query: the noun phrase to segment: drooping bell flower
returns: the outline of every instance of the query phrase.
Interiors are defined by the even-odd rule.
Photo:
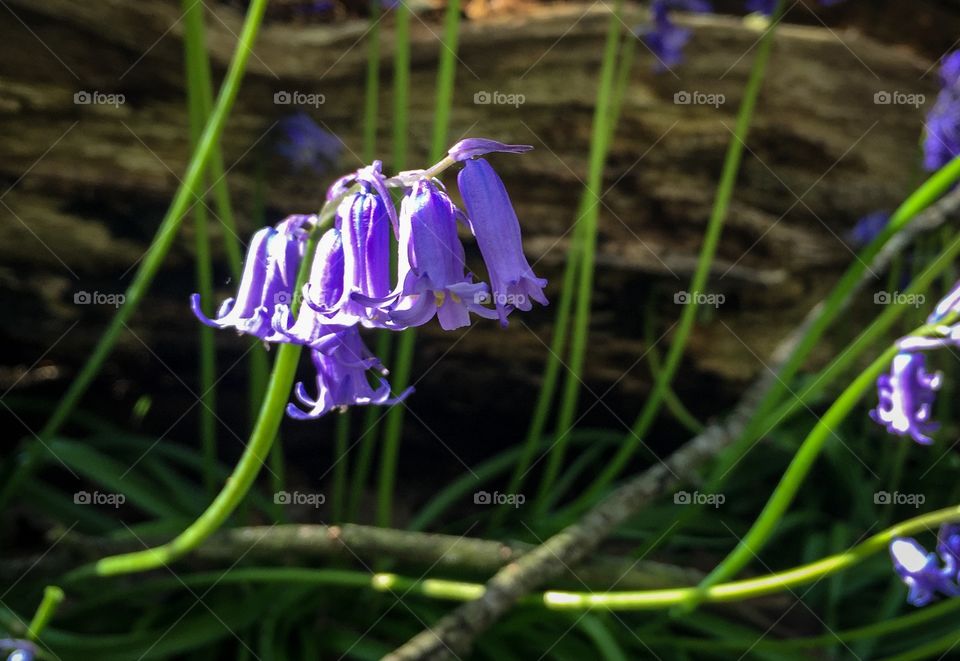
[[[496,318],[496,312],[483,306],[481,302],[489,297],[487,284],[473,283],[471,277],[466,274],[464,249],[457,234],[457,211],[449,197],[432,180],[422,179],[417,181],[407,193],[401,204],[400,221],[398,271],[398,288],[394,295],[398,299],[390,311],[390,322],[397,327],[421,326],[436,315],[443,330],[452,330],[470,324],[470,311],[484,318]]]
[[[0,652],[4,653],[9,652],[11,653],[6,657],[7,661],[34,661],[37,655],[38,650],[35,644],[27,640],[7,638],[0,639]]]
[[[318,242],[311,266],[311,270],[308,282],[303,286],[303,296],[305,304],[301,305],[295,321],[291,320],[292,313],[289,305],[278,306],[273,319],[274,329],[294,342],[318,349],[333,334],[343,329],[342,325],[332,324],[329,317],[316,311],[320,309],[333,309],[342,298],[344,286],[344,254],[340,231],[334,227],[325,232]]]
[[[303,383],[297,383],[294,390],[295,399],[307,409],[305,410],[293,403],[287,405],[287,415],[299,420],[316,419],[334,409],[343,409],[355,405],[392,405],[404,400],[414,389],[409,388],[398,396],[391,398],[391,386],[384,377],[385,371],[380,362],[363,343],[356,325],[337,332],[322,350],[313,350],[311,356],[316,372],[316,397],[309,395]],[[370,386],[370,370],[380,372],[373,377],[379,382],[376,387]]]
[[[272,321],[278,306],[290,305],[293,299],[297,274],[304,254],[308,236],[308,227],[316,223],[317,218],[313,215],[291,215],[273,228],[260,229],[254,236],[248,248],[244,269],[236,296],[224,301],[214,319],[208,318],[201,310],[199,293],[191,296],[191,306],[195,315],[204,323],[215,328],[234,328],[239,332],[257,337],[268,342],[286,342],[285,336],[273,330]]]
[[[953,523],[948,523],[941,526],[938,533],[938,537],[937,552],[944,564],[945,570],[951,576],[956,577],[960,571],[960,525]]]
[[[468,220],[489,272],[493,299],[502,325],[507,325],[507,315],[515,308],[528,312],[532,307],[531,300],[547,306],[548,302],[542,291],[548,282],[534,274],[523,252],[521,231],[518,219],[503,182],[486,160],[479,158],[466,161],[458,177],[458,186],[466,207]]]
[[[907,600],[912,606],[921,607],[927,605],[939,594],[946,596],[960,596],[960,587],[956,582],[956,572],[949,566],[942,566],[936,553],[929,553],[913,538],[896,538],[891,543],[889,549],[894,569],[909,589]]]
[[[923,445],[931,444],[932,440],[928,435],[939,427],[931,418],[936,392],[940,388],[942,376],[938,373],[928,373],[925,369],[925,355],[917,352],[901,352],[894,357],[890,373],[881,375],[877,382],[879,397],[878,407],[870,411],[871,418],[878,423],[884,425],[889,433],[901,436],[909,436],[916,442]]]
[[[340,232],[343,244],[343,284],[341,298],[330,306],[318,305],[308,297],[307,303],[323,314],[331,315],[333,323],[351,324],[358,322],[368,327],[383,326],[387,320],[386,313],[370,302],[386,298],[390,292],[390,233],[391,218],[397,216],[394,206],[378,168],[370,167],[359,171],[357,177],[358,190],[345,198],[338,207],[336,225]]]

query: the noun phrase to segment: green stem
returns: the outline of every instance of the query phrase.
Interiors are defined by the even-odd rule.
[[[725,220],[728,214],[750,127],[766,71],[777,27],[784,8],[785,0],[779,0],[770,26],[760,42],[739,110],[733,136],[728,147],[714,203],[696,268],[690,284],[690,290],[694,295],[705,290]],[[621,448],[599,476],[583,494],[578,501],[581,507],[592,501],[618,477],[644,439],[656,417],[669,385],[679,366],[696,317],[698,308],[695,295],[683,309],[679,323],[665,360],[664,366],[631,431]]]
[[[54,615],[65,597],[63,590],[56,586],[47,586],[44,590],[42,600],[28,626],[27,635],[28,639],[32,641],[38,640],[43,630]]]
[[[763,433],[770,413],[785,395],[791,394],[788,385],[799,370],[823,334],[844,307],[851,293],[856,287],[866,269],[883,247],[892,237],[954,185],[960,177],[960,156],[938,171],[904,201],[891,217],[886,227],[850,266],[824,302],[822,310],[778,373],[776,381],[761,401],[754,416],[741,436],[721,457],[713,473],[713,482],[728,472]],[[841,352],[825,373],[782,407],[781,411],[792,411],[802,406],[810,395],[820,391],[837,375],[858,357],[865,348],[888,328],[904,312],[905,306],[892,305],[887,307],[847,349]],[[916,277],[904,293],[917,293],[925,291],[938,275],[950,266],[954,258],[960,255],[960,237],[957,237],[935,262],[927,267],[921,275]]]
[[[759,554],[789,507],[827,440],[836,434],[836,430],[865,393],[875,386],[875,381],[898,352],[898,348],[895,344],[889,348],[852,382],[818,422],[799,448],[780,481],[764,508],[747,533],[740,540],[733,551],[703,579],[685,606],[694,607],[710,587],[733,576]]]
[[[191,149],[196,150],[208,113],[204,103],[204,93],[209,94],[209,76],[203,22],[203,7],[190,0],[181,0],[184,13],[185,36],[184,40]],[[217,459],[216,436],[216,352],[214,330],[206,325],[199,325],[199,367],[200,395],[199,428],[204,466],[203,480],[206,491],[211,496],[216,493],[216,465]],[[197,187],[191,190],[198,200],[193,209],[195,229],[196,269],[197,288],[201,301],[209,307],[213,300],[213,271],[208,232],[206,207],[201,190],[205,185],[201,176]]]
[[[441,158],[446,149],[456,70],[456,59],[460,22],[460,0],[451,0],[447,3],[437,77],[433,132],[429,160],[433,162]],[[397,51],[395,68],[394,143],[394,160],[402,164],[406,157],[406,119],[409,88],[409,8],[403,2],[397,22]],[[405,409],[401,404],[388,411],[384,431],[384,444],[381,456],[378,495],[377,521],[380,526],[390,526],[393,495]],[[405,390],[409,384],[415,350],[416,333],[412,328],[401,332],[397,345],[397,353],[393,381],[394,388],[399,392]]]
[[[348,455],[350,436],[350,411],[346,410],[337,416],[336,423],[333,465],[333,491],[331,495],[332,507],[332,518],[335,523],[342,523],[346,505],[347,478],[348,468]]]
[[[245,21],[232,60],[215,105],[182,181],[168,210],[125,295],[125,304],[121,306],[84,365],[72,382],[36,439],[29,443],[15,472],[4,483],[0,492],[1,509],[25,478],[30,475],[44,452],[43,443],[52,438],[66,420],[99,371],[128,321],[143,299],[173,242],[185,215],[194,197],[193,192],[202,176],[218,142],[238,92],[249,57],[267,5],[267,0],[251,0]]]
[[[617,0],[609,19],[593,123],[587,182],[580,207],[579,223],[583,225],[577,250],[580,261],[577,267],[578,274],[570,353],[564,390],[557,422],[557,440],[549,452],[534,504],[534,512],[542,514],[551,489],[562,467],[571,429],[574,423],[581,384],[589,330],[596,244],[603,175],[612,129],[609,124],[612,95],[617,67],[617,56],[622,26],[622,0]]]
[[[208,508],[185,530],[167,544],[137,552],[122,554],[101,559],[93,567],[93,573],[103,576],[145,571],[166,565],[194,549],[221,526],[244,499],[267,458],[280,426],[296,373],[297,365],[302,346],[294,344],[280,344],[260,412],[248,443],[225,485]],[[312,254],[320,232],[329,217],[326,209],[320,212],[321,221],[308,242],[305,254]],[[309,273],[310,260],[304,259],[299,270],[295,291],[302,287]],[[81,576],[90,572],[89,568],[82,568],[74,573]]]
[[[159,579],[135,588],[138,594],[144,589],[175,589],[200,585],[261,582],[284,582],[352,587],[369,587],[382,591],[391,590],[435,598],[468,601],[483,596],[484,584],[440,579],[415,580],[389,573],[370,573],[345,570],[290,568],[237,568],[225,574],[221,571]],[[728,603],[770,595],[813,582],[847,569],[886,549],[893,539],[931,530],[944,523],[960,521],[960,506],[953,506],[915,517],[884,530],[846,551],[779,572],[711,586],[704,599],[711,603]],[[530,595],[521,601],[527,605],[537,605],[552,610],[578,610],[600,609],[614,611],[660,610],[683,603],[698,591],[697,586],[647,590],[602,592],[553,590]],[[879,623],[851,631],[851,639],[885,634],[905,629],[930,620],[952,609],[942,604],[894,621]],[[815,646],[832,641],[833,635],[804,640],[803,646]],[[113,596],[121,600],[129,595],[129,591],[119,591]],[[948,603],[960,603],[959,599]]]

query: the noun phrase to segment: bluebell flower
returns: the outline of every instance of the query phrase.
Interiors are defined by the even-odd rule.
[[[938,557],[937,553],[929,553],[913,538],[896,538],[891,543],[889,549],[894,569],[908,588],[907,602],[914,606],[919,607],[927,605],[939,594],[945,596],[960,596],[960,588],[957,584],[956,556],[950,555],[954,548],[946,548],[948,555],[944,557]],[[952,544],[954,533],[948,533]]]
[[[338,162],[343,146],[341,141],[331,133],[320,126],[306,112],[300,112],[280,120],[277,126],[278,138],[276,144],[277,153],[291,163],[295,170],[309,170],[318,174],[326,172]]]
[[[301,305],[296,321],[291,321],[291,305],[278,305],[273,318],[273,328],[291,341],[317,349],[337,331],[343,330],[343,326],[332,323],[328,315],[320,311],[335,310],[344,292],[344,254],[340,230],[332,228],[325,232],[318,242],[311,266],[310,278],[303,288],[303,297],[305,305]]]
[[[941,66],[941,79],[942,87],[935,104],[927,116],[924,144],[924,167],[930,171],[936,171],[948,163],[960,153],[960,51],[956,51],[945,58]]]
[[[458,186],[466,208],[469,225],[476,239],[489,274],[493,298],[501,324],[507,325],[507,315],[514,309],[531,310],[533,300],[545,306],[548,302],[542,291],[548,281],[535,275],[523,252],[521,232],[517,216],[503,182],[486,160],[479,158],[467,160],[458,177]]]
[[[278,224],[276,228],[267,227],[260,230],[255,234],[248,248],[243,272],[236,297],[228,299],[222,303],[215,318],[211,319],[201,311],[199,293],[191,296],[191,306],[195,315],[205,324],[219,329],[232,328],[241,333],[254,336],[269,342],[284,341],[284,336],[273,329],[272,321],[279,305],[289,305],[293,299],[297,274],[305,251],[309,227],[316,223],[316,216],[306,215],[293,215]]]
[[[758,12],[767,15],[767,16],[772,15],[776,8],[778,0],[747,0],[746,7],[747,11],[754,12]]]
[[[885,211],[875,211],[860,218],[850,232],[848,236],[851,243],[854,247],[859,249],[868,245],[879,235],[888,224],[890,217],[890,213]]]
[[[470,324],[470,311],[484,318],[496,318],[496,312],[483,306],[481,302],[489,297],[486,283],[473,283],[471,277],[465,273],[465,258],[463,246],[457,234],[457,210],[446,193],[430,180],[421,178],[405,196],[401,204],[400,218],[397,301],[390,310],[390,319],[393,324],[403,327],[414,327],[424,324],[436,315],[443,330],[453,330]]]
[[[319,312],[333,313],[336,323],[361,323],[366,326],[383,326],[387,315],[379,309],[378,302],[388,296],[391,290],[390,277],[390,221],[396,217],[396,211],[378,165],[358,171],[357,180],[358,190],[344,199],[338,207],[336,225],[343,239],[344,279],[342,298],[330,309],[316,308]]]
[[[899,348],[904,351],[923,351],[940,349],[950,347],[960,347],[960,324],[957,317],[960,317],[960,281],[954,287],[937,305],[932,313],[927,317],[926,325],[938,327],[939,334],[930,337],[910,336],[901,339],[898,343]]]
[[[293,403],[287,405],[287,414],[292,418],[300,420],[316,419],[335,409],[342,410],[353,405],[392,405],[404,400],[414,389],[409,388],[396,397],[392,397],[390,385],[384,376],[386,372],[379,361],[364,345],[356,325],[335,333],[334,339],[321,350],[313,350],[311,356],[316,372],[316,383],[317,393],[315,397],[310,395],[303,383],[297,383],[294,390],[295,399],[307,409],[303,410]],[[379,372],[374,378],[379,382],[376,387],[371,386],[368,374],[371,370]]]
[[[890,373],[881,375],[877,382],[879,397],[878,406],[870,412],[871,418],[878,423],[884,425],[889,433],[901,436],[909,436],[916,442],[923,445],[932,444],[932,439],[927,435],[937,429],[938,425],[931,420],[932,408],[942,377],[939,373],[928,373],[925,369],[925,354],[917,352],[904,351],[897,354],[893,360]]]

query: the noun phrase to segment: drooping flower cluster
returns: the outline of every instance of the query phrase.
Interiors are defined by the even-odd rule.
[[[932,337],[907,336],[898,342],[899,353],[895,356],[889,373],[881,375],[878,380],[879,405],[869,413],[875,421],[885,426],[889,433],[901,436],[908,436],[918,443],[924,445],[932,444],[932,439],[928,436],[939,427],[932,419],[932,409],[943,375],[926,371],[926,355],[922,352],[960,345],[960,324],[956,318],[960,311],[960,283],[958,283],[927,318],[927,325],[936,328],[936,333]]]
[[[921,607],[927,605],[938,595],[951,597],[960,595],[960,585],[957,578],[960,573],[960,524],[944,524],[940,529],[938,534],[937,553],[930,553],[913,538],[897,538],[892,541],[889,548],[894,568],[909,590],[907,600],[912,606]]]
[[[638,27],[635,32],[655,57],[654,69],[659,72],[667,70],[681,63],[683,59],[683,50],[691,35],[690,30],[678,26],[672,21],[670,13],[674,10],[695,13],[709,13],[713,11],[711,0],[653,0],[650,11],[651,17],[650,24]],[[770,16],[775,10],[779,0],[746,0],[746,10],[752,12],[757,12]],[[829,7],[844,0],[820,0],[821,4]]]
[[[956,51],[944,58],[940,71],[942,87],[935,104],[927,117],[924,144],[924,167],[930,171],[936,171],[960,154],[960,51]]]
[[[384,367],[362,342],[358,327],[398,330],[422,325],[436,317],[442,329],[453,330],[470,324],[471,314],[507,323],[507,317],[514,309],[531,310],[533,300],[546,306],[545,281],[534,274],[523,253],[519,222],[502,180],[482,156],[491,152],[526,152],[532,147],[471,138],[454,146],[443,161],[426,170],[406,172],[388,179],[379,161],[337,180],[327,192],[327,204],[335,207],[335,223],[321,234],[311,257],[308,282],[298,290],[297,276],[306,255],[311,233],[321,230],[319,215],[292,215],[277,225],[259,230],[251,241],[236,297],[226,300],[212,319],[202,313],[197,293],[191,299],[194,314],[204,323],[217,328],[231,328],[269,343],[298,343],[310,348],[317,375],[315,396],[302,384],[297,384],[288,414],[295,419],[315,419],[334,409],[366,404],[389,405],[405,399],[411,389],[392,397]],[[466,268],[464,248],[457,233],[461,223],[474,234],[489,273],[490,284],[476,281]],[[458,163],[464,164],[457,181],[467,212],[457,208],[435,175]],[[397,240],[396,271],[391,268],[391,231]],[[403,194],[398,213],[389,189],[401,187]]]

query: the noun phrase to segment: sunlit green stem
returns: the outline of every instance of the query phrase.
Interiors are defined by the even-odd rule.
[[[58,403],[46,424],[38,435],[40,440],[29,443],[18,468],[0,488],[0,509],[6,503],[10,496],[31,472],[44,452],[43,442],[52,438],[66,420],[99,371],[129,319],[142,301],[173,242],[185,215],[194,199],[193,191],[199,183],[222,132],[240,86],[247,63],[267,5],[267,0],[251,0],[245,21],[232,60],[215,105],[182,181],[170,206],[125,295],[125,303],[121,306],[84,365]]]
[[[751,123],[766,71],[777,27],[784,8],[784,0],[779,0],[770,26],[761,39],[739,110],[736,123],[726,155],[713,207],[695,272],[689,286],[694,295],[705,290],[716,250],[730,206]],[[678,368],[695,321],[698,308],[694,296],[691,303],[684,306],[663,367],[631,431],[621,448],[590,487],[584,492],[579,501],[581,506],[593,500],[616,479],[634,454],[655,420],[668,388]]]
[[[65,597],[63,590],[56,586],[47,586],[44,590],[42,600],[28,626],[27,635],[28,639],[32,641],[37,641],[45,627],[55,614]]]
[[[209,76],[203,25],[203,7],[191,0],[181,0],[184,13],[185,35],[184,41],[188,95],[188,107],[191,150],[196,149],[207,118],[204,97],[209,91],[204,89],[204,84],[209,85]],[[199,429],[204,465],[204,485],[209,495],[216,493],[215,467],[217,459],[216,436],[216,353],[214,329],[202,324],[198,326],[199,340],[199,380],[200,394]],[[195,263],[197,287],[202,304],[209,307],[213,301],[213,269],[207,223],[207,209],[202,190],[204,186],[204,177],[200,177],[197,187],[191,191],[198,199],[193,209],[196,257]]]
[[[609,19],[592,129],[588,176],[577,222],[584,226],[579,236],[576,294],[568,369],[557,422],[557,441],[548,453],[545,468],[534,504],[535,511],[542,511],[563,464],[570,431],[574,423],[582,380],[581,376],[586,353],[590,319],[598,220],[602,197],[603,173],[612,132],[610,125],[610,113],[622,23],[620,16],[622,0],[616,1]]]
[[[801,445],[764,508],[747,533],[741,538],[733,551],[718,565],[708,575],[699,585],[697,591],[684,606],[694,607],[710,587],[733,576],[759,554],[771,536],[802,485],[824,445],[831,437],[835,437],[842,422],[867,391],[875,387],[876,380],[899,351],[895,344],[889,348],[880,356],[849,385],[819,421]]]

